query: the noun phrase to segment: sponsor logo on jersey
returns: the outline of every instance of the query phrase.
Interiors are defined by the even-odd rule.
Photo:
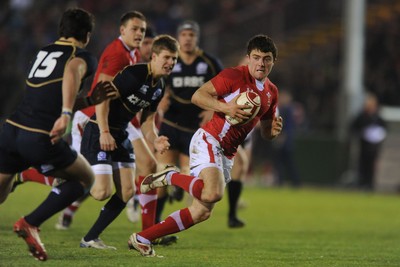
[[[178,72],[182,72],[182,67],[181,63],[177,63],[174,67],[172,71],[173,73]]]
[[[205,77],[201,76],[200,77],[194,76],[186,76],[184,77],[174,77],[172,81],[173,87],[177,88],[188,87],[192,87],[197,88],[204,84],[205,80],[204,82]]]
[[[40,166],[41,172],[44,173],[50,171],[54,169],[54,166],[50,164],[44,164]]]
[[[202,62],[198,63],[196,67],[196,71],[197,75],[203,75],[207,73],[208,65],[206,63]]]
[[[100,151],[97,155],[97,160],[100,161],[104,161],[106,160],[106,156],[107,156],[106,152],[102,151]]]
[[[135,96],[137,95],[132,94],[131,95],[127,97],[127,100],[132,104],[137,106],[141,108],[145,108],[149,106],[151,104],[148,101],[144,100],[143,100],[139,97]]]
[[[139,92],[143,93],[141,94],[146,94],[149,87],[148,85],[142,85],[142,86],[139,90]]]
[[[52,192],[58,195],[60,195],[61,191],[59,188],[55,187],[53,187],[51,191]]]
[[[158,99],[162,93],[162,89],[158,88],[154,93],[151,99],[154,100]]]

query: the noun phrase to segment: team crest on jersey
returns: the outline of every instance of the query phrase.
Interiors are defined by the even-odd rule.
[[[177,63],[174,67],[172,71],[173,73],[178,72],[182,72],[182,67],[181,63]]]
[[[41,172],[44,173],[50,171],[54,169],[54,166],[50,164],[44,164],[40,166]]]
[[[270,92],[266,92],[268,93],[266,94],[268,98],[268,101],[267,102],[270,107],[271,103],[271,93]]]
[[[197,64],[196,69],[196,74],[199,75],[203,75],[207,73],[208,65],[206,63],[202,62],[201,62]]]
[[[156,100],[158,97],[159,99],[159,97],[162,93],[162,89],[158,88],[154,93],[151,99],[154,100]]]
[[[106,152],[102,151],[100,151],[97,155],[97,160],[100,161],[105,161],[107,156]]]
[[[139,90],[139,92],[143,93],[141,94],[146,94],[149,87],[148,85],[142,85],[142,86]]]

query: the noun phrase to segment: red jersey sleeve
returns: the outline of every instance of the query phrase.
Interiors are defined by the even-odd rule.
[[[276,86],[271,82],[268,80],[267,79],[265,87],[269,87],[269,91],[270,91],[272,95],[271,98],[271,103],[270,107],[266,113],[261,117],[260,116],[260,120],[264,120],[273,119],[275,116],[278,103],[278,90]]]
[[[100,71],[100,73],[103,73],[107,75],[114,76],[121,70],[126,66],[130,65],[130,60],[126,51],[123,50],[111,51],[106,50],[103,59]]]
[[[238,77],[242,77],[242,72],[237,69],[233,68],[227,68],[222,71],[217,75],[213,78],[212,77],[211,81],[216,90],[218,95],[221,96],[228,94],[232,92],[232,88],[234,88],[234,85],[237,84]]]

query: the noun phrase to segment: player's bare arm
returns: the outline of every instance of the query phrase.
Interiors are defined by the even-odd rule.
[[[63,104],[61,113],[60,117],[56,120],[52,129],[50,132],[51,141],[53,144],[59,141],[64,134],[67,128],[72,116],[72,112],[77,94],[80,86],[81,81],[85,74],[87,69],[87,64],[83,59],[79,58],[73,58],[66,66],[63,77],[62,88],[62,98]]]
[[[167,86],[164,95],[159,104],[158,103],[157,111],[160,116],[162,116],[166,113],[169,108],[170,104],[170,91]]]
[[[73,109],[75,111],[94,105],[100,104],[102,102],[107,99],[114,99],[119,96],[118,95],[118,91],[113,87],[111,83],[109,83],[101,81],[95,87],[91,95],[86,97],[77,98]]]
[[[225,103],[217,100],[217,93],[213,84],[209,80],[199,88],[193,95],[191,100],[193,104],[198,106],[203,109],[212,111],[221,112],[232,117],[240,118],[241,119],[245,119],[250,118],[251,114],[243,110],[248,106],[236,104],[236,99],[240,96],[238,96],[233,99],[228,103]]]
[[[156,151],[161,153],[162,154],[167,150],[169,149],[170,145],[169,140],[168,142],[168,137],[164,136],[158,136],[156,129],[155,122],[155,112],[151,112],[147,110],[143,110],[142,112],[141,121],[141,129],[146,140],[153,144]]]
[[[112,136],[110,132],[108,121],[108,116],[110,107],[110,98],[95,106],[96,112],[96,118],[98,125],[100,133],[100,137],[99,141],[101,149],[105,151],[112,151],[116,149],[116,142],[114,138]]]
[[[283,128],[283,120],[281,116],[277,116],[279,117],[274,117],[273,119],[265,120],[260,121],[260,127],[261,125],[260,131],[261,129],[261,134],[264,139],[271,140],[278,136],[281,132]]]

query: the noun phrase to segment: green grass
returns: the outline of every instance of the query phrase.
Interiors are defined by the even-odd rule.
[[[71,229],[67,231],[58,231],[53,228],[58,216],[53,217],[42,225],[41,239],[45,243],[49,258],[47,262],[37,262],[29,255],[25,243],[12,232],[12,225],[19,217],[32,211],[46,196],[49,188],[38,184],[28,183],[17,188],[0,208],[0,266],[175,266],[319,266],[400,266],[400,217],[398,196],[328,190],[304,189],[244,188],[243,199],[247,204],[247,208],[240,210],[240,216],[248,223],[244,229],[227,229],[227,200],[218,203],[210,220],[179,234],[178,244],[167,247],[156,247],[157,254],[163,255],[163,258],[143,258],[136,252],[127,250],[127,239],[130,234],[139,230],[139,225],[128,222],[124,212],[101,236],[106,243],[117,247],[118,251],[103,251],[79,248],[79,241],[97,217],[99,210],[104,203],[90,199],[81,208],[77,214]],[[183,206],[185,202],[167,206],[166,214]]]

